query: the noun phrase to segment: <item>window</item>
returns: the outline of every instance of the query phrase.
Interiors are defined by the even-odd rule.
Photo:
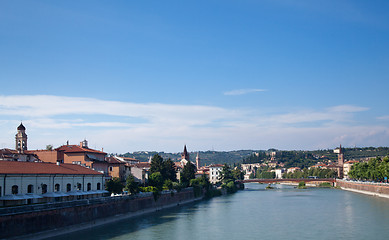
[[[97,190],[100,190],[101,186],[101,184],[99,183],[97,183]]]
[[[2,192],[1,189],[2,189],[0,185],[0,198],[2,196]]]
[[[109,171],[113,171],[113,167],[111,165],[109,168]]]
[[[55,184],[55,192],[59,192],[60,190],[60,184]]]
[[[87,191],[91,191],[91,183],[88,183],[87,186]]]
[[[71,192],[71,185],[72,184],[68,183],[66,188],[68,193],[70,190]]]
[[[33,193],[34,192],[33,189],[33,185],[29,184],[31,185],[28,185],[28,189],[27,192],[29,193]]]
[[[17,185],[13,185],[12,188],[12,194],[18,194],[18,186]]]
[[[42,184],[42,194],[48,193],[47,192],[47,185],[46,184]]]
[[[82,187],[82,184],[81,183],[77,183],[77,190],[80,191]]]

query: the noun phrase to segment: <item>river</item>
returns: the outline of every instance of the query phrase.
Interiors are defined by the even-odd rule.
[[[210,239],[214,240],[237,239],[348,239],[356,240],[377,239],[389,239],[389,199],[369,196],[341,190],[314,188],[298,190],[286,185],[273,185],[275,189],[265,190],[266,185],[254,183],[246,184],[246,189],[237,193],[170,209],[98,227],[61,236],[53,239],[59,240],[78,239],[111,239],[120,240],[129,239],[133,240],[142,239],[166,239],[179,240]]]

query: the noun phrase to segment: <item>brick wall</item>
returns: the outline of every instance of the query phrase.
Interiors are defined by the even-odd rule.
[[[336,186],[344,188],[352,189],[361,191],[365,191],[377,194],[382,194],[389,195],[389,186],[382,185],[376,184],[363,183],[351,182],[340,180],[337,179],[336,184]]]

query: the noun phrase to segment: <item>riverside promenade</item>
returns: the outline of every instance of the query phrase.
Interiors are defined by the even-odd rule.
[[[336,186],[344,190],[360,193],[375,196],[386,198],[389,198],[389,184],[387,183],[364,182],[360,181],[355,181],[339,179],[336,179]]]
[[[200,200],[204,197],[195,197],[194,192],[192,188],[188,188],[178,192],[163,191],[159,197],[155,199],[152,193],[145,193],[134,195],[130,195],[92,199],[67,202],[51,203],[12,207],[0,209],[0,239],[43,239],[67,233],[85,229],[121,220],[127,218],[133,217],[196,201]]]

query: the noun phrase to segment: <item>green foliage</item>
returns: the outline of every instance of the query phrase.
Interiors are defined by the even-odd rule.
[[[169,180],[173,182],[177,181],[177,176],[174,162],[169,158],[168,160],[163,161],[163,168],[161,173],[163,177],[165,180]]]
[[[152,192],[153,194],[154,200],[157,201],[160,195],[160,189],[159,191],[156,187],[152,186],[148,186],[146,187],[140,187],[140,190],[143,192]]]
[[[234,179],[237,180],[243,180],[244,178],[244,173],[241,169],[240,167],[236,167],[236,168],[232,170],[232,174]]]
[[[222,183],[226,183],[230,181],[233,181],[234,179],[230,166],[226,164],[223,165],[225,166],[223,166],[221,171],[220,172],[219,181],[220,179]]]
[[[141,187],[139,188],[141,192],[153,192],[157,191],[157,188],[153,186],[149,186],[145,187]]]
[[[135,179],[133,175],[129,175],[126,180],[125,191],[127,191],[132,194],[138,193],[139,191],[139,183],[135,181]]]
[[[105,187],[108,192],[118,194],[121,193],[123,190],[124,186],[121,182],[119,178],[113,178],[113,179],[106,181]]]
[[[165,180],[165,181],[163,185],[163,189],[166,190],[172,190],[173,188],[173,182],[169,179]]]
[[[152,174],[156,172],[158,172],[162,173],[164,168],[163,159],[160,155],[157,154],[152,157],[150,165],[150,174]]]
[[[184,187],[181,183],[177,182],[172,182],[173,188],[175,190],[178,192],[180,192]]]
[[[300,189],[305,189],[306,187],[306,185],[304,181],[300,181],[298,187]]]
[[[152,186],[153,186],[160,191],[161,191],[163,187],[164,181],[162,174],[159,172],[155,172],[151,174],[149,178],[149,185]]]
[[[257,170],[256,177],[256,178],[263,179],[274,179],[276,177],[275,172],[263,171]]]
[[[319,186],[320,187],[327,188],[331,188],[332,187],[331,183],[327,182],[322,182],[324,183],[320,183]]]
[[[337,176],[337,172],[331,169],[318,168],[314,168],[308,169],[306,168],[301,171],[296,171],[292,173],[285,173],[283,174],[283,178],[293,178],[297,179],[302,178],[307,178],[310,176],[315,176],[319,178],[334,178]]]
[[[196,169],[195,165],[193,165],[189,160],[186,165],[184,167],[181,173],[180,179],[181,183],[185,184],[187,187],[189,184],[191,179],[195,179],[195,175]]]
[[[152,174],[158,172],[162,175],[163,181],[167,180],[171,180],[172,182],[177,181],[176,174],[175,165],[174,167],[174,162],[171,161],[171,159],[165,160],[159,155],[157,154],[155,155],[154,155],[151,161],[150,172]]]
[[[238,189],[234,181],[230,180],[231,181],[226,182],[221,185],[221,187],[227,190],[227,193],[233,193],[237,192]]]
[[[337,161],[337,155],[333,153],[333,149],[329,149],[310,151],[279,151],[275,149],[266,150],[243,150],[223,152],[213,151],[203,151],[199,152],[201,158],[202,164],[222,164],[226,163],[231,165],[243,162],[244,163],[259,163],[270,160],[270,156],[266,155],[267,152],[273,151],[277,151],[276,160],[277,161],[285,164],[285,168],[294,167],[306,168],[315,164],[318,162],[326,162],[330,160],[333,162]],[[376,148],[372,147],[366,147],[364,148],[343,148],[343,151],[347,159],[353,159],[370,157],[385,156],[389,154],[389,147],[380,147]],[[165,159],[171,159],[174,161],[179,161],[181,157],[180,153],[150,152],[136,152],[123,154],[121,156],[136,158],[137,159],[144,162],[148,161],[149,157],[157,154]]]
[[[389,178],[389,156],[387,156],[382,159],[380,158],[374,158],[370,160],[367,162],[357,163],[353,165],[349,173],[347,174],[352,178],[362,180],[380,181],[384,181],[385,177]]]

